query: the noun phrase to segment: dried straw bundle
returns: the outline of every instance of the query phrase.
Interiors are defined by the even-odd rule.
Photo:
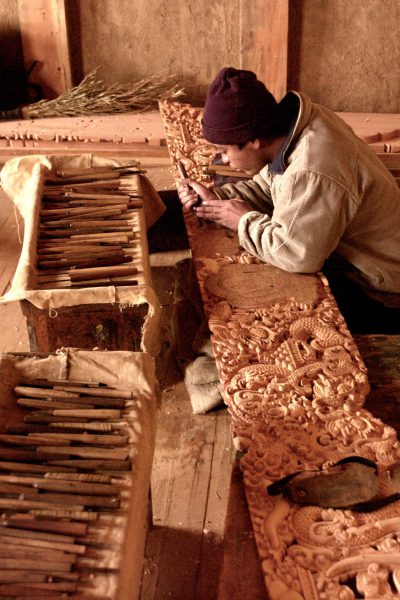
[[[183,94],[183,90],[173,83],[173,77],[165,71],[137,82],[121,84],[117,83],[108,86],[101,80],[97,78],[97,68],[86,76],[79,85],[69,90],[52,100],[45,100],[13,110],[0,112],[0,120],[11,120],[21,118],[30,119],[63,116],[81,116],[95,114],[104,114],[130,112],[138,112],[147,110],[157,105],[158,99],[177,98]]]

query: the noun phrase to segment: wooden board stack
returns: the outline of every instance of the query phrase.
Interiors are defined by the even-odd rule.
[[[163,128],[158,110],[151,110],[146,112],[90,116],[46,118],[14,121],[0,121],[0,166],[15,156],[37,155],[84,154],[89,152],[99,156],[111,157],[137,162],[141,168],[146,169],[157,190],[173,189],[174,184],[170,169],[170,161]]]
[[[122,285],[127,286],[144,284],[143,271],[140,264],[137,247],[144,243],[139,239],[140,231],[140,217],[137,209],[142,207],[143,202],[136,168],[106,169],[100,167],[80,170],[67,170],[57,173],[57,177],[45,181],[43,192],[37,248],[37,284],[42,289],[92,287],[112,285]]]
[[[15,156],[34,154],[78,154],[90,152],[100,155],[138,159],[153,165],[169,165],[168,150],[165,144],[163,128],[158,112],[154,110],[140,113],[129,113],[109,115],[96,115],[73,117],[58,117],[13,121],[4,121],[0,123],[0,164]]]
[[[200,226],[195,215],[187,215],[187,225],[205,310],[212,333],[212,342],[225,400],[232,418],[232,431],[236,447],[244,453],[241,459],[246,494],[264,577],[269,596],[275,600],[319,600],[367,598],[382,599],[398,597],[400,588],[397,570],[400,547],[397,534],[400,501],[368,513],[358,513],[351,510],[304,506],[283,496],[268,496],[268,484],[288,475],[303,470],[318,471],[345,457],[358,456],[372,460],[378,465],[379,497],[384,498],[393,492],[386,468],[400,460],[400,445],[394,430],[363,408],[369,388],[365,365],[323,276],[291,274],[269,266],[240,250],[236,236],[228,236],[226,231]],[[162,103],[161,109],[172,159],[176,163],[187,152],[187,169],[201,157],[193,173],[204,168],[207,156],[204,141],[199,134],[200,112],[180,103]]]

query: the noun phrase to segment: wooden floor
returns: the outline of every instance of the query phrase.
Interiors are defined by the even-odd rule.
[[[169,598],[176,600],[220,600],[237,599],[266,600],[267,596],[263,582],[241,481],[241,475],[235,458],[230,429],[230,418],[226,409],[222,406],[205,415],[193,415],[190,400],[175,360],[175,350],[172,346],[171,353],[165,348],[158,361],[158,376],[163,390],[153,471],[152,491],[153,497],[153,527],[149,530],[141,600],[163,600]],[[163,307],[163,323],[164,339],[169,341],[172,331],[174,267],[153,267],[153,280]],[[244,582],[243,577],[246,570],[251,572]],[[174,252],[170,256],[173,261]]]

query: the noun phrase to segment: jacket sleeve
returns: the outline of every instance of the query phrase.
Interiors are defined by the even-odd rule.
[[[247,213],[240,219],[238,230],[240,244],[244,249],[268,263],[290,272],[311,273],[321,269],[325,260],[336,248],[348,224],[352,219],[358,207],[358,202],[351,192],[332,179],[310,171],[297,171],[285,182],[283,195],[276,201],[273,214],[270,216],[254,211]]]
[[[245,201],[255,210],[265,213],[272,214],[273,206],[270,188],[268,184],[261,175],[257,174],[254,178],[247,181],[241,181],[234,184],[230,183],[213,189],[219,198],[224,199],[230,199],[239,198]]]

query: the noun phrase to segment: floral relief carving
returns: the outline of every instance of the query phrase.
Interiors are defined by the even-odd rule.
[[[319,471],[330,468],[340,459],[357,455],[376,462],[380,499],[396,491],[394,481],[388,476],[388,468],[400,461],[400,446],[394,429],[373,416],[363,406],[369,387],[366,368],[323,275],[307,276],[287,274],[266,265],[239,249],[236,254],[205,256],[195,251],[199,223],[189,215],[187,222],[204,307],[212,335],[212,342],[225,402],[232,417],[232,433],[236,447],[244,453],[241,459],[245,489],[268,595],[271,600],[387,600],[400,597],[400,500],[371,512],[300,505],[283,495],[269,496],[266,487],[283,477],[298,471]],[[178,103],[162,103],[161,112],[167,131],[173,132],[167,137],[173,162],[186,156],[204,182],[203,165],[213,156],[205,151],[201,135],[199,111]],[[177,125],[184,122],[186,139]]]

